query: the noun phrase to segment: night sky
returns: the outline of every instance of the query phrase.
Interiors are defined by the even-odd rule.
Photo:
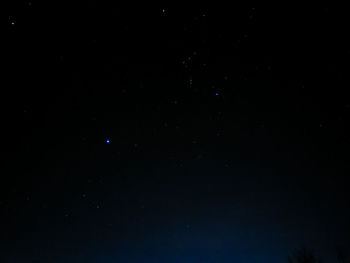
[[[288,255],[296,248],[307,247],[330,262],[335,262],[335,247],[350,244],[350,214],[348,204],[350,200],[350,98],[347,91],[350,86],[350,18],[347,9],[316,5],[311,8],[305,6],[227,5],[204,6],[196,5],[122,5],[90,0],[83,3],[64,1],[14,1],[3,9],[1,96],[1,135],[2,167],[0,189],[0,262],[17,262],[181,263],[268,263],[286,262]]]

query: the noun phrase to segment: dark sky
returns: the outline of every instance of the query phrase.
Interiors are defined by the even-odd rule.
[[[3,42],[1,105],[3,168],[0,187],[1,262],[103,262],[107,263],[210,262],[284,262],[293,249],[306,246],[325,258],[335,259],[335,248],[349,243],[349,192],[350,100],[347,90],[350,86],[350,64],[349,17],[346,9],[316,5],[311,8],[296,6],[221,5],[216,6],[114,5],[92,0],[80,4],[66,1],[43,3],[34,0],[14,2],[5,9]]]

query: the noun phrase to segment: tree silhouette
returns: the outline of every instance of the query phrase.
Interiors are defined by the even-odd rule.
[[[338,246],[337,248],[336,246],[336,251],[337,261],[340,263],[345,263],[347,262],[347,258],[345,253],[345,249],[342,247]]]
[[[322,262],[320,258],[316,258],[313,253],[313,252],[305,248],[301,248],[303,249],[298,249],[294,251],[294,253],[290,256],[288,256],[288,263],[320,263]]]
[[[291,254],[293,255],[288,256],[288,263],[320,263],[322,262],[320,258],[315,256],[313,252],[312,251],[305,248],[301,248],[303,249],[297,249]],[[342,263],[350,263],[349,259],[346,255],[346,250],[344,247],[338,246],[336,248],[336,256],[337,262]]]

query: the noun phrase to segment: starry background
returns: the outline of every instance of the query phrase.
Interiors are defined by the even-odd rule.
[[[212,6],[113,5],[91,0],[74,4],[66,2],[41,3],[34,1],[15,1],[5,8],[3,43],[2,94],[1,98],[3,171],[0,187],[1,262],[273,262],[284,262],[292,249],[305,246],[326,258],[334,258],[334,247],[349,243],[349,149],[350,99],[347,94],[350,80],[349,18],[345,9],[317,5],[312,8],[301,6],[232,5]]]

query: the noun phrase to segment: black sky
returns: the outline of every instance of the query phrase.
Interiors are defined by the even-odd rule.
[[[309,8],[302,6],[194,6],[135,5],[131,7],[101,3],[91,0],[82,4],[65,2],[44,4],[34,1],[15,2],[5,8],[7,16],[2,21],[6,29],[3,35],[2,122],[3,167],[0,205],[2,262],[286,262],[286,257],[295,248],[308,247],[327,259],[335,256],[335,247],[349,244],[349,128],[350,100],[348,95],[350,55],[348,29],[349,19],[345,9],[319,5]]]

